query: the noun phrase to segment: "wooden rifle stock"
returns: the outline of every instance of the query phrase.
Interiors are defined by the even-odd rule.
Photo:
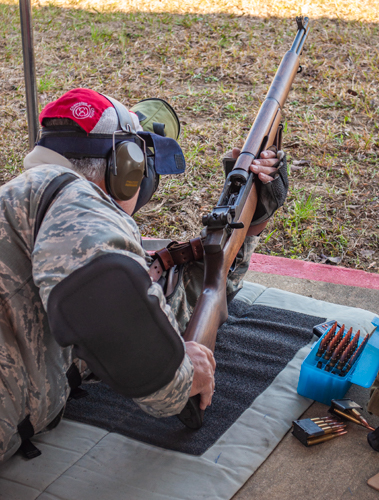
[[[203,243],[205,268],[203,288],[184,335],[184,341],[196,341],[214,351],[218,329],[228,318],[226,291],[227,275],[244,241],[257,206],[257,192],[254,182],[254,175],[250,170],[251,163],[264,150],[273,145],[281,148],[281,112],[295,77],[301,68],[299,62],[304,43],[309,31],[309,18],[296,18],[298,29],[295,39],[291,48],[284,56],[264,101],[252,126],[239,156],[233,169],[228,176],[218,203],[211,214],[203,217],[203,223],[206,227],[206,236]],[[194,429],[201,428],[204,413],[199,408],[200,397],[196,396],[190,399],[178,418],[187,426]]]

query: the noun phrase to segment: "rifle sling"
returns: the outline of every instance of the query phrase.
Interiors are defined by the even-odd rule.
[[[203,251],[202,238],[198,237],[199,238],[191,239],[189,242],[183,243],[172,242],[165,248],[155,253],[153,262],[149,270],[149,274],[153,282],[157,282],[162,275],[163,271],[166,271],[175,266],[202,259],[203,255]]]

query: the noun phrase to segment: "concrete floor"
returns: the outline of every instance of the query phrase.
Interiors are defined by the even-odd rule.
[[[371,449],[367,442],[367,430],[352,423],[347,426],[348,433],[342,437],[308,448],[304,446],[289,432],[269,457],[233,498],[233,500],[338,500],[343,499],[370,500],[379,499],[379,492],[367,486],[367,480],[379,472],[379,454]],[[379,290],[375,290],[351,287],[289,277],[249,272],[245,279],[250,281],[334,303],[363,308],[371,311],[379,316]],[[346,396],[365,407],[368,399],[369,390],[353,385]],[[328,406],[314,402],[301,418],[327,416]],[[373,427],[379,427],[379,417],[375,417],[364,411],[362,412]]]

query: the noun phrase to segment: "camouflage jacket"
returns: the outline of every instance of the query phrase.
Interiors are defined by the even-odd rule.
[[[125,213],[98,187],[79,176],[60,193],[46,214],[35,241],[34,228],[36,213],[41,198],[50,182],[59,175],[73,170],[57,165],[44,165],[27,171],[0,189],[0,299],[1,303],[0,328],[0,462],[8,458],[18,449],[21,441],[16,426],[28,415],[36,433],[42,431],[58,414],[64,406],[69,392],[66,372],[72,361],[71,348],[61,348],[50,333],[45,310],[51,290],[68,275],[101,255],[109,253],[119,253],[131,257],[147,270],[151,258],[143,251],[139,230],[133,219]],[[157,296],[161,308],[178,334],[184,330],[201,287],[202,279],[202,263],[192,263],[180,269],[181,279],[167,303],[160,285],[152,283],[148,293]],[[166,386],[148,397],[136,399],[136,403],[145,411],[157,417],[170,415],[180,412],[186,402],[192,384],[193,368],[189,358],[186,354],[173,380]],[[246,270],[250,255],[257,238],[248,238],[237,261],[236,271],[228,284],[229,292],[238,289],[242,276]]]

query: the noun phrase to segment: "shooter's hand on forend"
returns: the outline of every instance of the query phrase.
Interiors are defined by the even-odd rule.
[[[278,159],[276,153],[270,150],[267,150],[262,152],[259,160],[253,160],[252,164],[250,168],[252,172],[256,174],[261,181],[266,184],[274,180],[274,178],[269,174],[273,174],[277,171],[277,167],[273,166],[278,163]],[[233,158],[237,159],[240,153],[240,149],[236,148],[233,148],[232,153]]]
[[[253,172],[257,173],[256,167],[261,168],[257,178],[261,181],[256,183],[258,195],[258,204],[250,226],[257,226],[268,220],[275,212],[279,208],[284,204],[288,190],[287,164],[285,152],[281,151],[274,152],[272,151],[263,151],[259,160],[254,160],[251,168]],[[266,165],[264,168],[274,170],[268,174],[273,179],[269,182],[264,182],[263,177],[262,168]],[[262,159],[264,154],[266,158],[269,152],[272,159]],[[275,168],[271,163],[268,167],[268,162],[274,162]],[[265,178],[268,177],[267,172],[265,172]],[[274,159],[271,155],[275,155]]]
[[[264,150],[261,154],[259,159],[254,159],[249,169],[258,177],[256,184],[258,193],[258,204],[250,226],[249,234],[259,234],[264,228],[268,220],[274,213],[277,209],[283,205],[287,194],[288,188],[287,165],[285,152],[281,151],[275,152],[271,150]],[[239,148],[234,148],[232,151],[233,158],[237,159],[240,153]],[[252,228],[256,227],[257,231]]]
[[[185,342],[186,346],[186,351],[192,362],[194,367],[194,376],[191,390],[190,397],[200,394],[201,399],[200,406],[200,410],[205,410],[207,406],[210,406],[215,387],[214,372],[215,374],[216,363],[212,351],[203,345],[193,341]]]

